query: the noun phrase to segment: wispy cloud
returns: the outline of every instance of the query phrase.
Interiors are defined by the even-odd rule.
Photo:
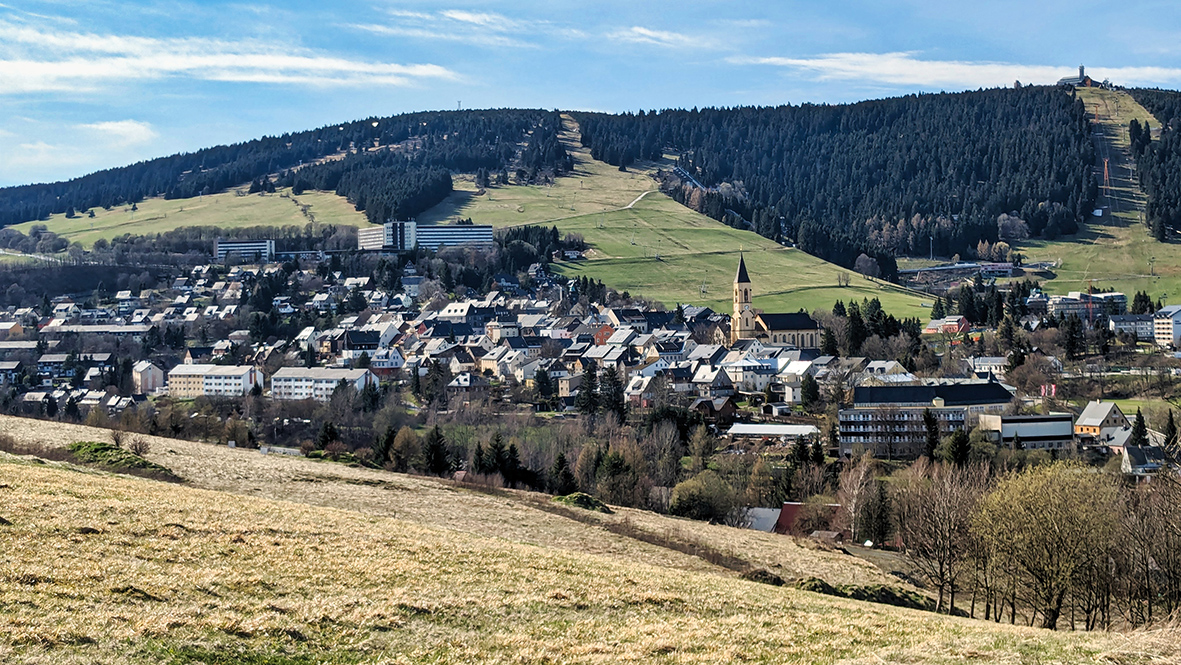
[[[632,27],[611,32],[607,36],[611,39],[622,42],[651,45],[669,48],[712,48],[714,44],[713,39],[692,36],[685,34],[669,31],[652,29],[640,26],[632,26]]]
[[[393,19],[387,23],[349,24],[349,28],[386,36],[395,36],[428,41],[448,41],[483,47],[504,48],[540,48],[539,39],[557,37],[571,39],[587,37],[583,31],[548,21],[511,18],[498,13],[451,9],[429,12],[390,9],[385,12]]]
[[[107,121],[80,125],[81,129],[88,130],[112,142],[127,146],[149,143],[157,138],[157,134],[150,123],[133,120],[123,120],[119,121]]]
[[[936,88],[971,88],[1009,85],[1017,79],[1027,83],[1049,84],[1074,72],[1073,67],[1022,64],[986,61],[926,60],[918,58],[914,52],[894,52],[890,53],[837,53],[801,58],[734,56],[726,60],[734,64],[778,66],[807,74],[820,81],[855,81],[888,85]],[[1087,72],[1096,79],[1108,78],[1122,85],[1169,85],[1181,81],[1181,68],[1149,67],[1118,67],[1114,68],[1092,68]]]
[[[0,21],[0,94],[90,90],[121,82],[179,77],[211,81],[244,82],[322,86],[346,86],[369,85],[406,86],[424,79],[455,79],[459,76],[445,67],[431,64],[404,64],[355,60],[283,44],[254,41],[229,41],[199,38],[151,38],[43,29]]]

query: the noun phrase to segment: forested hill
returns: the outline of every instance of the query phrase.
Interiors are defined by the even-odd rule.
[[[584,144],[598,158],[617,166],[671,152],[679,155],[679,162],[706,190],[686,181],[669,191],[678,200],[717,219],[737,225],[736,212],[762,235],[778,239],[781,233],[812,254],[849,267],[861,251],[877,257],[885,275],[892,273],[896,254],[927,254],[932,238],[936,254],[972,253],[980,240],[998,241],[998,216],[1016,211],[1032,235],[1050,237],[1074,232],[1097,195],[1091,172],[1094,154],[1084,107],[1069,91],[1044,86],[902,97],[846,105],[677,110],[619,115],[576,113]]]
[[[1129,129],[1131,148],[1138,167],[1140,184],[1147,197],[1146,214],[1148,223],[1157,240],[1165,241],[1170,233],[1181,230],[1181,92],[1152,89],[1132,89],[1128,93],[1162,124],[1160,141],[1152,141],[1150,127],[1140,125],[1136,120],[1132,120]]]
[[[282,173],[282,183],[333,190],[348,197],[375,222],[392,215],[414,215],[437,203],[451,191],[449,170],[465,171],[518,169],[519,179],[534,179],[540,172],[559,173],[570,168],[570,162],[557,137],[561,124],[559,114],[550,111],[505,109],[414,113],[381,118],[377,117],[165,157],[98,172],[68,181],[0,188],[0,226],[43,219],[52,214],[138,202],[150,197],[189,198],[252,182],[258,187],[269,187],[268,174]],[[298,175],[286,172],[304,163],[344,153],[344,158],[298,170]]]

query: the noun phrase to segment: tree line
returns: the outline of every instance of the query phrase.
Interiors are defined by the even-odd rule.
[[[665,150],[678,153],[678,164],[706,189],[679,177],[671,180],[670,195],[713,218],[749,227],[768,238],[795,240],[803,250],[846,266],[863,251],[878,259],[885,277],[894,275],[894,254],[935,252],[946,256],[969,252],[981,240],[998,241],[997,216],[1014,212],[1027,223],[1030,234],[1049,238],[1074,232],[1084,213],[1090,213],[1097,189],[1090,172],[1094,157],[1085,110],[1073,94],[1045,86],[945,94],[925,94],[850,104],[690,109],[617,114],[576,113],[584,144],[596,158],[624,167],[635,159],[659,159]]]
[[[1178,130],[1181,122],[1181,92],[1154,89],[1131,89],[1128,93],[1161,123],[1161,132],[1159,141],[1152,140],[1150,127],[1134,119],[1129,122],[1130,147],[1137,166],[1140,186],[1148,198],[1146,205],[1146,222],[1156,240],[1164,242],[1170,233],[1181,228],[1181,134]]]
[[[555,139],[562,120],[555,111],[498,109],[488,110],[420,112],[387,117],[376,117],[168,156],[102,171],[66,181],[0,188],[0,227],[47,218],[52,214],[86,211],[91,208],[133,204],[150,197],[187,198],[224,191],[228,188],[252,182],[265,189],[258,179],[343,153],[347,161],[370,167],[366,157],[371,153],[393,153],[419,167],[471,171],[482,166],[503,169],[520,165],[534,171],[568,169],[570,160]]]

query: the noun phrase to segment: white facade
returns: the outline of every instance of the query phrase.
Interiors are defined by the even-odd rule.
[[[242,396],[250,392],[256,385],[261,388],[264,376],[262,372],[252,365],[181,364],[173,368],[168,375],[169,392],[172,396],[186,399],[202,396]]]
[[[377,379],[368,369],[316,368],[298,368],[288,367],[278,370],[272,377],[271,397],[275,399],[294,400],[313,399],[319,401],[328,401],[342,380],[359,392],[369,385],[376,385]]]
[[[1181,344],[1181,305],[1171,305],[1161,309],[1154,314],[1154,337],[1156,345],[1164,347],[1171,346],[1177,347]]]

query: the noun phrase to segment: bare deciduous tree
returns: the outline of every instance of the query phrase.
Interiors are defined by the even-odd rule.
[[[955,593],[960,577],[965,571],[972,549],[970,525],[980,497],[986,487],[987,473],[981,466],[958,467],[930,462],[923,457],[900,474],[895,484],[893,497],[898,534],[905,553],[919,572],[938,592],[936,612],[954,612]]]

